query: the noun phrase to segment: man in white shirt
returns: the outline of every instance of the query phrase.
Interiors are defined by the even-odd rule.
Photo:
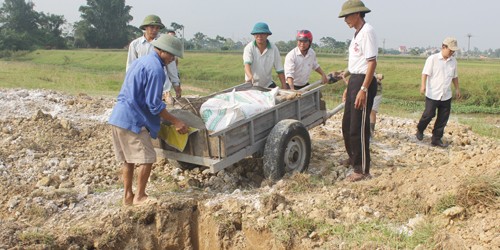
[[[172,65],[172,71],[177,71],[177,74],[178,84],[173,84],[174,89],[176,93],[176,98],[180,98],[182,94],[181,84],[180,79],[179,66],[179,62],[178,57],[176,57],[175,62],[175,70],[174,70]],[[176,37],[176,32],[175,30],[167,29],[167,34],[171,35],[175,37]],[[168,68],[167,69],[168,71]]]
[[[348,27],[356,30],[349,46],[349,53],[348,70],[350,73],[348,84],[343,96],[345,103],[344,113],[342,121],[342,132],[346,149],[349,157],[344,163],[353,166],[354,172],[345,178],[352,182],[363,180],[371,177],[370,172],[370,165],[371,161],[369,148],[370,128],[370,115],[377,89],[375,74],[375,70],[377,65],[378,47],[376,35],[372,26],[364,21],[365,14],[371,12],[362,1],[356,0],[348,0],[343,5],[338,18],[343,18]]]
[[[272,35],[267,24],[262,22],[260,22],[255,24],[251,34],[254,36],[255,40],[247,44],[244,49],[243,58],[245,73],[245,81],[251,83],[255,86],[259,86],[263,87],[272,88],[277,87],[272,78],[272,68],[274,67],[279,79],[281,83],[281,87],[286,89],[286,86],[283,67],[280,52],[278,48],[268,40],[268,36]]]
[[[431,145],[444,148],[449,145],[443,143],[442,138],[444,133],[444,129],[448,121],[451,109],[451,101],[452,97],[451,82],[454,85],[457,99],[461,97],[459,86],[457,68],[457,61],[453,56],[454,52],[459,50],[456,39],[449,37],[443,41],[441,51],[428,57],[424,66],[422,73],[420,93],[426,96],[425,109],[418,123],[416,136],[418,140],[423,140],[423,133],[432,119],[435,117],[437,109],[437,116],[432,133]]]
[[[153,49],[151,42],[159,37],[159,31],[165,27],[162,23],[160,17],[153,15],[148,15],[144,20],[140,27],[140,29],[144,30],[144,35],[132,41],[129,46],[127,61],[126,72],[133,61],[142,56],[149,54]],[[173,84],[177,97],[181,97],[181,93],[180,82],[177,67],[175,62],[167,65],[165,69],[165,72],[167,76],[164,86],[164,91],[169,92]]]
[[[314,51],[311,47],[313,39],[312,33],[308,30],[300,30],[297,35],[297,46],[286,55],[284,69],[285,67],[285,75],[289,88],[293,90],[297,90],[309,85],[308,80],[313,69],[322,76],[322,83],[327,83],[328,81],[327,77],[321,68],[317,61],[316,55]]]

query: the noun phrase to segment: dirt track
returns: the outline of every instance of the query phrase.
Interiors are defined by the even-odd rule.
[[[159,199],[159,205],[129,208],[121,206],[121,185],[119,164],[114,158],[108,127],[105,122],[114,102],[113,98],[97,98],[84,95],[68,96],[56,92],[18,90],[0,90],[0,215],[0,250],[14,247],[76,249],[82,247],[148,249],[154,248],[187,249],[333,249],[345,248],[384,249],[395,248],[372,239],[355,242],[333,235],[325,235],[316,227],[306,234],[292,235],[290,243],[284,243],[270,227],[269,222],[286,215],[295,215],[313,220],[319,224],[338,225],[348,228],[364,223],[382,220],[398,222],[392,226],[395,232],[410,234],[421,223],[432,221],[438,230],[431,246],[421,245],[420,250],[433,247],[447,249],[500,249],[500,229],[499,196],[489,205],[474,205],[467,208],[456,206],[444,213],[435,212],[443,198],[458,193],[464,180],[486,176],[500,179],[500,150],[499,141],[477,136],[468,128],[451,121],[447,127],[444,139],[452,143],[448,149],[430,147],[430,127],[422,143],[414,138],[416,121],[381,115],[371,147],[373,179],[356,183],[348,183],[343,180],[348,170],[337,162],[345,156],[341,135],[340,114],[333,117],[324,125],[311,130],[313,153],[309,170],[304,174],[289,176],[274,184],[262,179],[261,162],[250,158],[214,175],[202,169],[182,171],[161,160],[155,166],[148,189],[150,194]]]

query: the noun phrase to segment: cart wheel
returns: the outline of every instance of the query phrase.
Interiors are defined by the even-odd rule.
[[[201,166],[194,164],[180,161],[169,159],[168,158],[168,162],[173,166],[177,168],[179,168],[183,170],[192,170]]]
[[[302,123],[296,120],[289,119],[283,120],[276,124],[267,138],[264,151],[263,168],[265,177],[273,180],[277,180],[284,176],[285,173],[296,172],[304,172],[308,167],[311,154],[311,142],[309,134],[307,130]]]

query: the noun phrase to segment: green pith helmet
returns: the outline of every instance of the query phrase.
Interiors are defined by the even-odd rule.
[[[145,30],[145,27],[148,26],[159,26],[161,30],[162,29],[165,27],[162,23],[160,17],[159,17],[155,15],[148,15],[144,20],[141,26],[140,27],[141,30]]]
[[[257,22],[259,23],[256,23],[252,31],[251,32],[252,35],[259,34],[266,34],[271,35],[272,33],[269,28],[269,26],[265,23],[261,22]]]
[[[183,58],[183,54],[184,50],[181,40],[169,34],[164,34],[160,36],[160,37],[150,43],[153,45],[153,46],[161,50],[166,51],[178,57]]]
[[[361,12],[359,13],[368,13],[372,11],[366,7],[365,6],[363,2],[359,0],[347,0],[342,6],[341,12],[339,14],[339,18],[342,18],[350,14]]]

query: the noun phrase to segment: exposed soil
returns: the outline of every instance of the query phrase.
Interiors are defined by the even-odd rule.
[[[334,115],[326,124],[310,130],[313,152],[309,169],[303,174],[286,176],[275,184],[263,178],[261,159],[247,159],[213,175],[207,169],[180,170],[161,158],[155,165],[148,187],[149,194],[158,199],[158,203],[137,207],[126,207],[121,205],[122,189],[120,164],[114,158],[107,118],[115,101],[108,97],[97,98],[84,95],[70,96],[51,91],[14,89],[0,90],[0,249],[94,249],[389,249],[398,248],[380,240],[356,235],[358,241],[342,237],[340,232],[324,233],[321,228],[312,226],[307,232],[289,233],[276,231],[275,222],[288,216],[304,218],[322,225],[337,226],[347,230],[378,221],[392,221],[392,232],[410,236],[419,226],[432,224],[437,231],[431,242],[421,244],[414,249],[500,249],[500,199],[498,194],[487,202],[458,205],[438,211],[446,197],[457,195],[468,189],[463,184],[472,179],[492,178],[498,182],[500,177],[500,144],[498,140],[478,136],[468,128],[451,120],[446,128],[445,140],[452,143],[447,149],[430,147],[430,128],[426,131],[424,140],[420,143],[414,136],[417,121],[380,115],[371,145],[373,179],[352,183],[343,180],[349,170],[338,162],[346,156],[341,135],[341,114]]]

